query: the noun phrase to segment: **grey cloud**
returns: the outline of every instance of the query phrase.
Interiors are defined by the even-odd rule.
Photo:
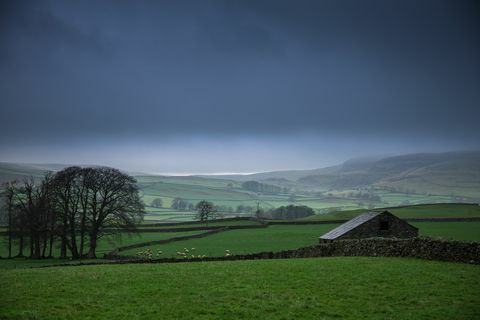
[[[1,1],[0,14],[0,146],[77,143],[104,140],[121,142],[129,138],[152,141],[175,137],[206,135],[215,139],[234,137],[281,137],[307,133],[317,137],[364,136],[406,140],[421,137],[436,144],[473,146],[479,141],[480,95],[480,7],[476,1],[265,1]]]

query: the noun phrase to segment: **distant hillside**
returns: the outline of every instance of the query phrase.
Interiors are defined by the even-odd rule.
[[[0,162],[0,183],[8,181],[16,180],[20,180],[26,177],[30,177],[39,178],[43,177],[45,173],[50,172],[55,172],[74,165],[70,164],[60,164],[50,163],[42,164],[20,163],[16,163]],[[96,166],[94,165],[75,165],[81,167]],[[144,173],[128,173],[134,175],[144,175]]]
[[[253,174],[237,175],[198,175],[199,177],[219,179],[225,179],[239,181],[249,181],[253,180],[257,181],[266,180],[283,180],[283,182],[288,181],[296,181],[300,178],[308,175],[312,175],[333,172],[339,167],[337,166],[308,170],[293,170],[277,171],[257,173]]]
[[[208,176],[197,177],[191,176],[136,175],[141,196],[147,206],[147,220],[168,222],[175,221],[189,221],[195,218],[194,210],[179,210],[170,208],[174,199],[180,197],[190,205],[194,205],[201,200],[207,200],[213,202],[225,216],[251,216],[258,206],[264,209],[269,209],[292,204],[311,207],[318,213],[327,213],[333,211],[393,206],[411,204],[464,202],[475,203],[480,201],[480,152],[453,152],[434,154],[414,154],[381,158],[369,158],[353,159],[336,166],[311,170],[298,170],[269,172],[250,175]],[[42,177],[46,171],[55,171],[68,166],[60,164],[24,164],[0,163],[0,182],[32,176],[36,178]],[[245,181],[256,181],[269,188],[245,188]],[[163,199],[163,208],[150,207],[151,202],[157,198]]]
[[[348,165],[340,166],[337,171],[327,174],[306,175],[297,180],[302,183],[329,188],[342,189],[366,186],[376,187],[400,192],[413,193],[417,192],[437,194],[476,196],[480,196],[480,152],[463,152],[461,153],[418,154],[390,157],[374,162],[361,168]]]
[[[271,183],[286,184],[285,180],[305,186],[339,190],[363,187],[372,187],[401,192],[410,193],[420,192],[425,193],[451,195],[460,195],[474,197],[480,197],[480,152],[451,152],[447,153],[435,153],[413,154],[389,157],[381,159],[354,159],[337,166],[319,169],[269,172],[249,175],[232,175],[227,178],[239,181],[253,180],[260,181],[267,180]],[[211,178],[226,178],[225,176],[207,176]]]
[[[25,164],[6,163],[0,162],[0,183],[1,183],[13,180],[20,180],[26,177],[33,176],[31,177],[37,178],[42,177],[46,171],[50,171],[48,169],[42,168],[37,167],[33,165]]]

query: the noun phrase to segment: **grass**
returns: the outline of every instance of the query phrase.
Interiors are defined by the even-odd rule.
[[[163,251],[162,257],[176,257],[176,252],[184,250],[182,248],[195,248],[195,254],[211,256],[224,256],[227,249],[233,254],[238,254],[253,253],[265,251],[278,251],[297,248],[318,243],[318,237],[337,225],[274,225],[267,228],[255,229],[247,229],[233,230],[211,235],[207,237],[180,241],[162,245],[154,245],[120,252],[123,255],[134,255],[138,252],[146,249],[159,250]]]
[[[330,258],[192,263],[179,264],[107,265],[19,270],[5,270],[0,275],[2,286],[0,293],[0,318],[5,319],[209,319],[478,319],[480,315],[480,289],[479,266],[408,259],[392,258],[337,257]]]
[[[266,228],[233,230],[211,235],[204,238],[184,240],[162,245],[153,245],[122,251],[122,255],[134,255],[138,252],[150,249],[155,252],[159,249],[163,251],[162,257],[177,257],[176,252],[181,251],[185,248],[195,248],[194,255],[221,256],[225,255],[225,250],[230,250],[231,254],[238,254],[255,253],[265,251],[278,251],[292,249],[317,244],[319,236],[334,228],[338,224],[321,224],[317,225],[273,225]],[[429,236],[434,238],[473,241],[480,241],[480,222],[416,222],[412,224],[419,228],[420,236]],[[187,232],[142,232],[121,237],[111,236],[102,239],[99,243],[97,253],[99,257],[115,248],[131,244],[201,233],[205,231],[191,231]],[[0,260],[0,268],[35,266],[37,264],[47,264],[64,263],[64,260],[55,259],[47,261],[33,262],[27,259],[4,260]],[[210,226],[227,225],[245,225],[257,222],[241,220],[211,223]],[[4,244],[0,249],[2,256],[7,256],[7,249]],[[199,226],[199,224],[192,224],[186,226]],[[58,257],[58,248],[55,253]],[[162,227],[156,227],[160,231]]]
[[[410,223],[418,228],[421,236],[429,236],[433,238],[446,239],[452,240],[475,241],[480,241],[480,222],[415,222]]]
[[[437,205],[419,205],[400,208],[394,208],[389,211],[400,217],[405,218],[455,218],[462,217],[466,218],[475,217],[480,217],[480,205],[473,204],[441,204]]]
[[[208,225],[203,223],[194,223],[176,224],[168,225],[152,226],[148,226],[140,225],[139,227],[140,229],[145,228],[152,229],[152,228],[161,230],[162,229],[173,229],[180,228],[199,227],[203,227],[210,226],[214,227],[225,226],[237,226],[256,225],[260,225],[260,223],[256,221],[252,220],[225,220],[223,221],[217,221],[209,222]]]
[[[290,181],[285,186],[292,188],[288,191],[279,194],[259,194],[242,189],[241,182],[226,179],[213,179],[203,177],[136,176],[141,196],[146,205],[146,209],[148,213],[144,219],[157,222],[191,221],[195,219],[195,213],[192,211],[179,211],[170,209],[173,198],[180,197],[193,204],[201,200],[212,201],[214,204],[236,208],[239,204],[256,208],[258,202],[263,209],[278,207],[283,205],[296,204],[296,205],[307,205],[318,212],[328,212],[333,210],[352,210],[371,206],[396,206],[404,203],[419,204],[419,203],[437,203],[438,202],[473,201],[478,198],[478,181],[475,181],[475,171],[465,173],[457,172],[456,167],[453,172],[451,166],[445,174],[445,170],[440,170],[431,173],[438,178],[430,181],[418,181],[414,179],[412,183],[406,183],[412,179],[412,176],[405,177],[398,181],[385,184],[370,186],[369,192],[380,196],[382,201],[370,202],[364,199],[355,198],[348,195],[350,192],[357,193],[359,188],[348,187],[336,190],[324,186],[305,185],[295,181]],[[42,175],[43,169],[16,164],[0,163],[0,182],[34,174],[36,178]],[[166,208],[160,210],[149,206],[154,198],[161,198]],[[231,215],[247,216],[252,214],[247,212],[233,213],[233,214],[225,213],[227,217]],[[397,187],[397,190],[410,190],[409,192],[391,191],[390,184],[393,183]],[[293,193],[297,201],[293,202],[290,199]],[[325,219],[332,215],[327,215],[320,218]],[[275,180],[268,183],[276,184]],[[414,193],[411,191],[414,189],[418,192]]]
[[[267,228],[232,230],[216,234],[203,238],[180,241],[162,245],[153,245],[145,247],[133,249],[121,252],[124,255],[135,255],[136,253],[145,249],[150,249],[154,251],[162,250],[164,257],[177,257],[176,252],[181,251],[185,248],[195,248],[194,255],[221,256],[225,255],[225,250],[229,250],[233,254],[255,253],[265,251],[278,251],[298,248],[305,246],[314,245],[318,243],[318,237],[339,225],[337,224],[319,224],[317,225],[272,225]],[[417,222],[412,224],[419,228],[419,234],[422,236],[429,236],[435,238],[474,241],[480,241],[480,222]]]
[[[185,232],[141,232],[133,234],[126,234],[126,233],[102,237],[99,241],[97,247],[97,257],[103,256],[103,254],[113,250],[118,247],[138,243],[156,240],[161,240],[179,236],[183,236],[201,233],[206,231],[189,231]],[[0,256],[4,257],[8,256],[7,237],[3,236],[3,240],[0,246]],[[59,248],[55,246],[54,256],[59,256]],[[29,254],[28,245],[23,254]],[[16,242],[13,251],[16,255],[17,249]],[[0,260],[0,268],[4,261]],[[60,245],[58,241],[56,245]],[[25,259],[19,259],[20,261]],[[53,261],[57,261],[54,258]]]
[[[389,211],[401,218],[463,218],[480,217],[480,205],[472,204],[426,204],[422,205],[416,205],[398,208],[385,208]],[[326,214],[320,214],[303,219],[305,220],[327,220],[346,219],[350,219],[368,210],[366,209],[355,209],[357,210],[342,211],[338,211]]]
[[[42,259],[38,260],[36,259],[20,258],[15,258],[11,259],[0,259],[0,273],[7,269],[18,269],[35,268],[47,266],[66,264],[73,264],[71,265],[87,262],[91,262],[100,263],[109,261],[110,260],[98,259],[94,259],[74,260],[54,258],[52,259]]]

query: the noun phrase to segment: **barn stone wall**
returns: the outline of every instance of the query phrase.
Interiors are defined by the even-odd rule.
[[[336,239],[357,239],[377,237],[388,238],[394,238],[403,239],[418,237],[418,229],[393,215],[387,212],[384,212],[344,234]],[[381,225],[382,221],[388,223],[388,230],[381,230]]]

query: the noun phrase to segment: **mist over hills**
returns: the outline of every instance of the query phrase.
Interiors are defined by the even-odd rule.
[[[278,184],[284,184],[294,182],[303,186],[319,187],[329,189],[347,189],[368,186],[403,191],[442,194],[453,194],[471,196],[478,196],[480,184],[480,151],[470,152],[423,153],[379,158],[365,158],[351,159],[339,165],[330,167],[310,170],[295,170],[268,172],[248,175],[207,176],[203,177],[241,181],[255,180]]]
[[[471,151],[467,152],[423,153],[384,157],[355,158],[348,160],[341,164],[334,166],[309,170],[297,170],[275,171],[244,175],[202,175],[193,177],[207,181],[212,179],[233,181],[239,183],[252,180],[270,184],[302,190],[342,190],[366,187],[388,190],[396,192],[450,195],[473,197],[480,197],[480,151]],[[56,171],[70,165],[62,164],[34,164],[0,163],[0,182],[21,178],[27,176],[40,177],[47,171]],[[137,176],[162,177],[157,175],[138,173],[129,173]],[[178,177],[180,182],[185,178]],[[168,177],[173,180],[177,177]]]
[[[196,212],[190,210],[173,208],[174,200],[180,198],[189,205],[194,205],[202,200],[212,201],[219,208],[225,216],[250,215],[258,205],[264,209],[272,209],[291,204],[308,206],[320,214],[334,211],[377,208],[402,205],[433,203],[480,203],[480,151],[469,152],[427,153],[396,156],[359,158],[351,159],[339,165],[309,170],[287,170],[244,175],[168,176],[128,172],[136,177],[141,197],[147,208],[146,220],[168,222],[193,220]],[[0,183],[16,179],[21,182],[27,176],[40,180],[47,171],[56,171],[70,165],[62,164],[25,164],[0,162]],[[153,200],[159,198],[163,201],[163,208],[150,207]],[[248,187],[247,181],[256,181],[259,188],[253,189]]]

